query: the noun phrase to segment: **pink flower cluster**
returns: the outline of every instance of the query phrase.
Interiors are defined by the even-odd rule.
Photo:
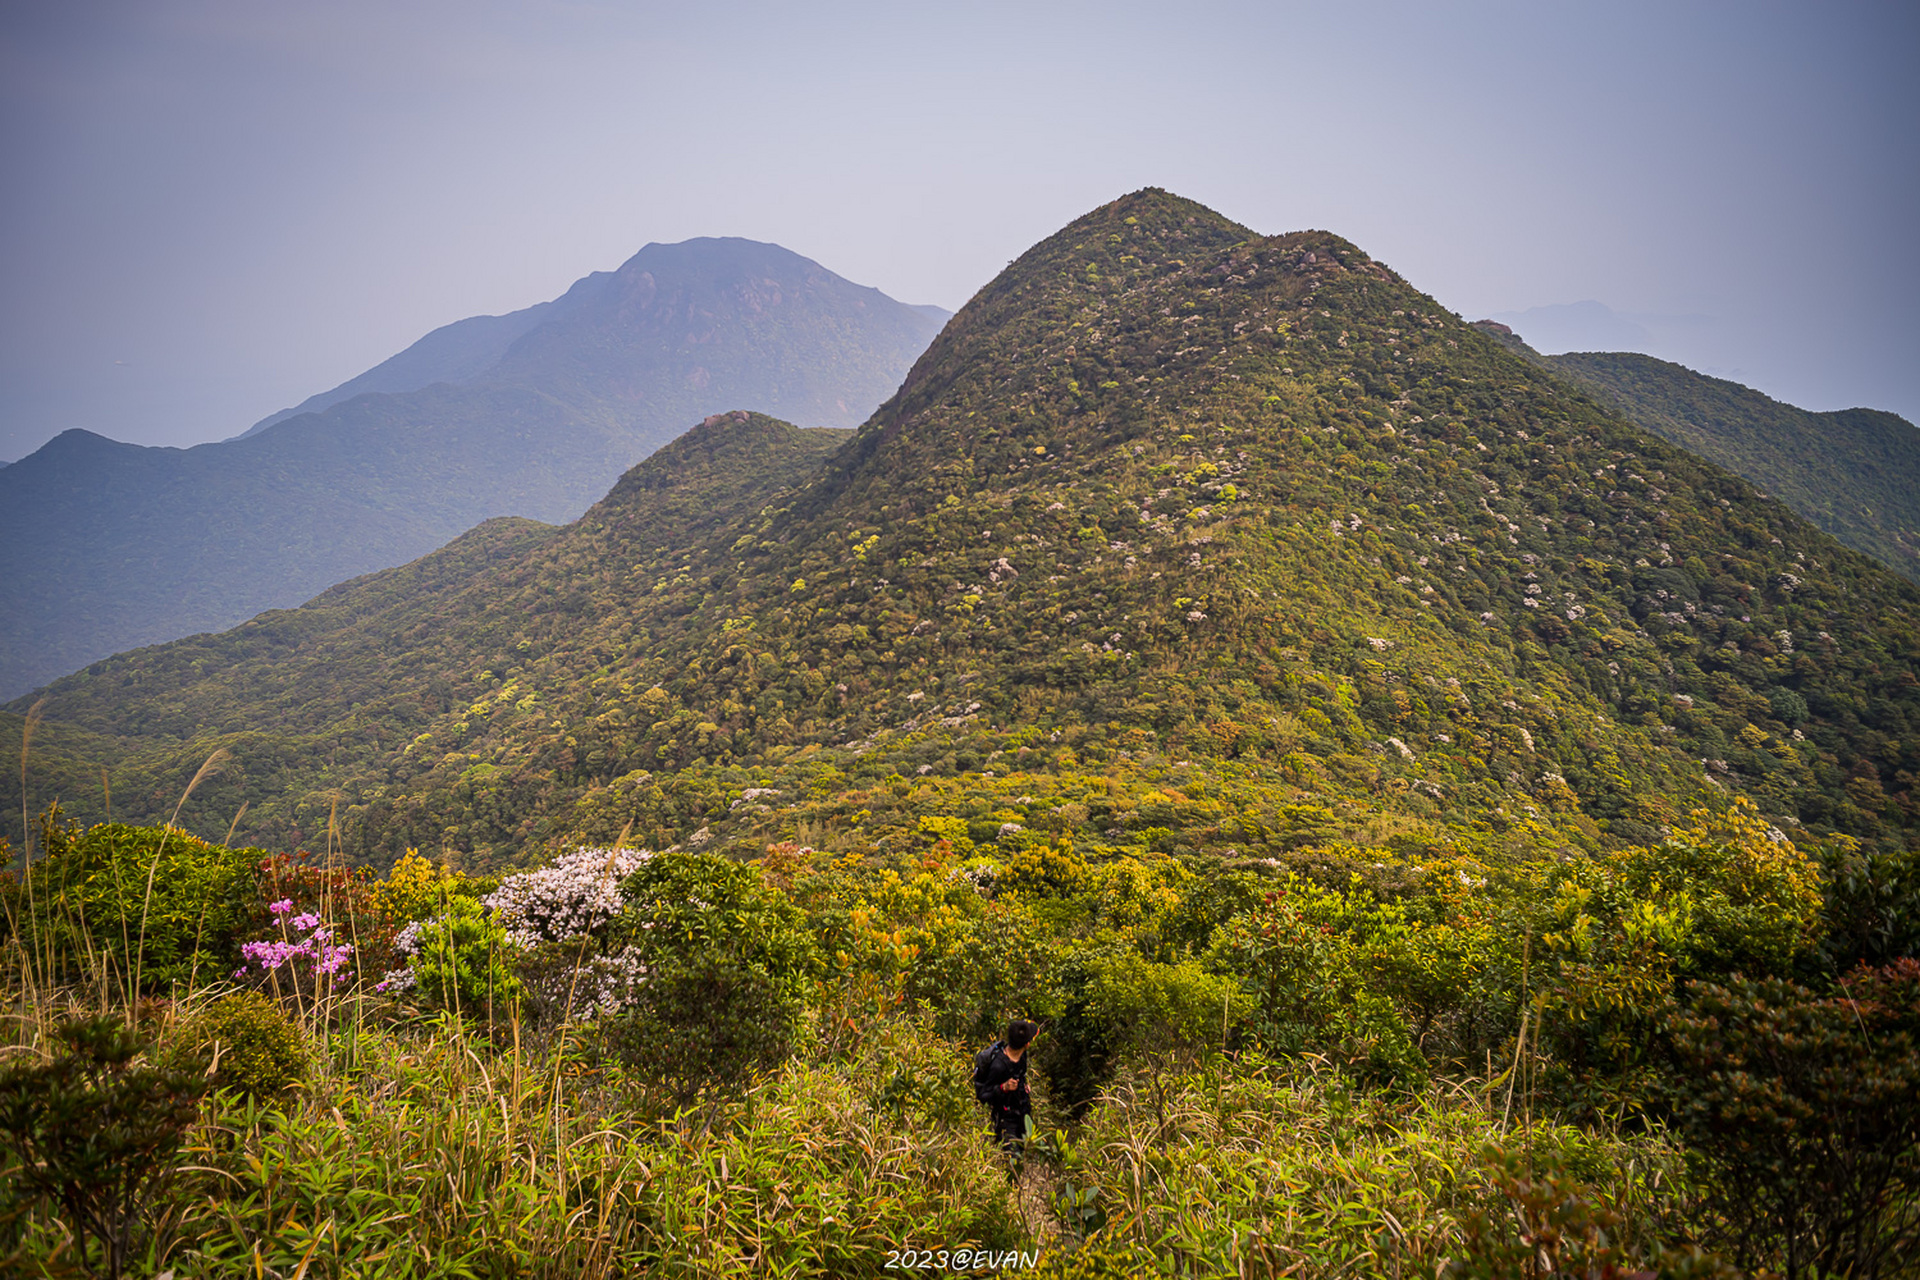
[[[321,978],[350,975],[352,970],[344,968],[353,949],[351,944],[334,942],[334,928],[325,925],[321,917],[311,913],[302,913],[287,919],[293,908],[291,899],[283,899],[269,905],[270,912],[281,920],[282,939],[248,942],[240,949],[246,961],[257,963],[262,971],[274,971],[302,959],[308,961],[314,975]],[[244,977],[248,971],[248,964],[234,972],[234,978]],[[287,930],[306,935],[296,942],[288,935]]]

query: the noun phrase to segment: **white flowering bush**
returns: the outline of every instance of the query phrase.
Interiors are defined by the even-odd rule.
[[[379,992],[397,994],[412,992],[418,986],[413,963],[418,954],[420,935],[424,928],[436,922],[437,918],[411,921],[396,935],[393,944],[394,951],[408,961],[405,967],[387,971],[374,989]]]
[[[535,1025],[554,1025],[568,1021],[590,1021],[620,1012],[635,1002],[647,972],[638,949],[630,945],[609,953],[582,949],[580,940],[546,943],[523,956],[515,968],[526,990],[524,1007]]]
[[[482,902],[522,954],[514,967],[525,988],[525,1009],[537,1024],[596,1018],[616,1012],[632,1003],[645,971],[634,948],[605,949],[607,927],[623,907],[618,884],[653,856],[647,850],[583,848],[564,854],[545,867],[507,877]]]
[[[546,867],[506,877],[496,891],[482,900],[513,941],[525,948],[599,934],[622,908],[618,884],[653,855],[646,850],[582,848],[561,856]]]
[[[473,909],[503,938],[516,979],[516,995],[524,995],[526,1010],[538,1021],[591,1018],[616,1011],[630,1003],[645,971],[632,947],[608,953],[604,945],[605,928],[623,908],[618,884],[652,856],[647,850],[584,848],[563,855],[545,867],[509,876]],[[377,989],[398,995],[419,989],[422,937],[447,925],[444,915],[410,923],[395,937],[394,948],[409,961],[407,967],[388,972]]]

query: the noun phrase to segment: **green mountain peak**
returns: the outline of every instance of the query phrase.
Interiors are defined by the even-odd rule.
[[[459,589],[457,607],[417,600],[406,632],[349,625],[329,642],[271,654],[239,632],[120,658],[53,687],[45,713],[137,772],[244,733],[286,768],[227,780],[265,837],[310,838],[313,787],[345,789],[356,854],[379,862],[411,843],[502,859],[633,828],[655,845],[690,839],[748,852],[782,838],[894,857],[929,804],[1023,830],[1039,824],[1087,844],[1243,856],[1401,845],[1534,855],[1646,841],[1688,808],[1747,794],[1777,822],[1898,845],[1914,839],[1920,744],[1920,593],[1717,468],[1645,432],[1450,313],[1348,242],[1320,231],[1261,237],[1166,192],[1144,191],[1094,211],[1019,258],[954,317],[893,397],[843,443],[727,414],[634,471],[588,516]],[[188,671],[259,672],[245,693],[208,691]]]

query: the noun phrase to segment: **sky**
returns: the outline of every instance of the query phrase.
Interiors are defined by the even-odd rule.
[[[73,426],[139,444],[180,446],[223,438],[377,363],[440,324],[554,298],[580,275],[614,268],[646,243],[725,234],[776,242],[900,300],[957,308],[1024,249],[1087,210],[1143,185],[1169,188],[1265,233],[1322,227],[1348,237],[1467,319],[1496,315],[1554,347],[1627,343],[1813,409],[1877,406],[1920,420],[1920,7],[1907,3],[1570,3],[1232,3],[860,2],[660,4],[485,0],[0,0],[0,460],[17,459]]]

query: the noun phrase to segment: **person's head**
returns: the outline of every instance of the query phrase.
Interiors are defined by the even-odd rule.
[[[1008,1024],[1004,1039],[1007,1047],[1016,1052],[1023,1051],[1035,1035],[1037,1028],[1033,1023],[1025,1020],[1015,1019]]]

